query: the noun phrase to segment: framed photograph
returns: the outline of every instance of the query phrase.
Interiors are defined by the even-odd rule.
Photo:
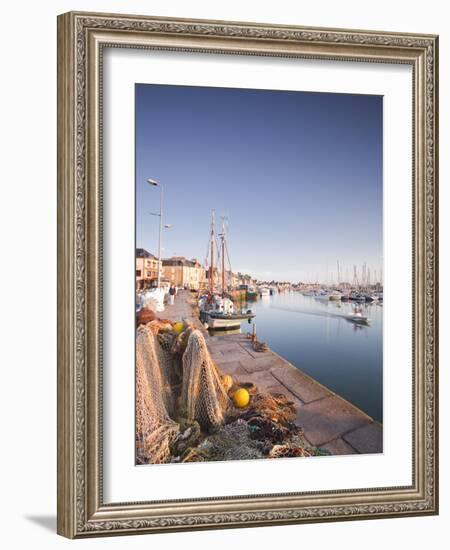
[[[437,174],[438,37],[427,35],[72,12],[58,17],[58,532],[69,538],[436,514],[438,510]]]

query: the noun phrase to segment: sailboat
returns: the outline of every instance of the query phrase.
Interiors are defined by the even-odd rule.
[[[234,303],[226,294],[226,282],[225,255],[228,255],[224,220],[222,220],[222,231],[219,235],[221,244],[221,259],[222,263],[221,276],[221,293],[217,293],[215,287],[214,267],[215,257],[215,241],[216,237],[215,224],[215,216],[213,210],[211,219],[210,248],[209,287],[208,293],[199,299],[200,320],[207,325],[208,329],[219,330],[232,330],[240,327],[242,321],[248,320],[249,321],[256,316],[250,310],[244,311],[236,311]]]

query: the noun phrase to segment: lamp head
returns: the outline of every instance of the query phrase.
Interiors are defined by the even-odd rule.
[[[148,183],[153,186],[157,186],[159,185],[158,181],[154,180],[149,178],[148,180],[147,178],[147,183]]]

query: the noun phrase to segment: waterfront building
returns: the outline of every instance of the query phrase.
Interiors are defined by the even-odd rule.
[[[142,248],[136,248],[136,288],[139,289],[147,288],[152,286],[156,286],[158,277],[158,266],[161,267],[161,263],[156,256]]]
[[[227,274],[228,280],[231,283],[229,283],[232,289],[236,289],[239,288],[240,283],[240,279],[239,274],[229,271]]]
[[[176,256],[167,259],[163,259],[162,264],[162,268],[163,276],[172,284],[178,287],[193,290],[198,290],[204,286],[205,282],[205,270],[196,259],[189,260],[182,256]]]
[[[236,274],[237,280],[237,286],[244,285],[250,286],[254,286],[256,284],[256,280],[251,277],[251,276],[247,274],[243,274],[239,272]]]

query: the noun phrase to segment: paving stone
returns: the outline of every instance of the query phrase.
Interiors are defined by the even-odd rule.
[[[334,395],[315,401],[308,403],[297,409],[297,418],[296,422],[304,431],[308,439],[313,445],[320,446],[325,444],[341,436],[345,433],[373,422],[367,415],[346,401],[335,395]]]
[[[257,359],[249,357],[240,359],[241,364],[247,372],[251,373],[263,370],[270,370],[274,368],[282,366],[284,362],[280,357],[273,354]]]
[[[241,334],[231,334],[224,337],[224,341],[229,342],[237,343],[241,344],[245,342],[247,340],[246,339],[245,335]]]
[[[258,352],[254,350],[252,346],[251,345],[247,347],[246,350],[251,356],[257,359],[271,355],[272,355],[272,352],[270,350]]]
[[[253,356],[249,353],[249,350],[245,347],[241,345],[239,345],[240,349],[244,351],[245,355],[243,355],[247,358],[252,358],[253,360]]]
[[[238,342],[241,347],[247,351],[252,350],[253,352],[253,349],[250,341],[246,339],[245,340],[239,341]]]
[[[233,376],[236,375],[247,375],[246,371],[245,370],[240,364],[238,361],[230,361],[232,362],[228,362],[218,363],[217,366],[221,374],[229,374]]]
[[[241,361],[239,360],[246,358],[244,357],[246,356],[241,353],[233,351],[225,351],[221,352],[213,348],[213,350],[211,354],[211,358],[212,357],[220,363],[225,363],[231,361]]]
[[[250,355],[252,353],[250,353],[251,351],[254,355],[258,354],[258,356],[261,356],[261,353],[267,353],[265,352],[256,352],[253,348],[252,343],[250,342],[251,341],[246,339],[241,341],[240,340],[239,345],[243,348],[244,348],[246,352]]]
[[[246,357],[241,354],[232,352],[234,353],[227,353],[223,355],[226,361],[240,361]]]
[[[334,455],[345,455],[356,454],[355,449],[345,442],[342,438],[338,438],[326,444],[321,446],[321,448],[326,449]]]
[[[250,382],[254,383],[258,390],[264,392],[268,392],[268,388],[272,387],[277,384],[276,380],[271,374],[269,370],[264,372],[255,372],[250,375],[248,373],[244,374],[240,374],[235,377],[236,383]]]
[[[188,292],[180,291],[175,298],[175,302],[174,305],[165,304],[165,310],[157,315],[160,317],[174,321],[191,318],[192,320],[192,306],[187,302],[191,297]]]
[[[303,373],[292,365],[286,362],[281,368],[274,369],[273,374],[276,379],[288,388],[291,392],[305,403],[307,403],[333,395],[329,390],[308,376]]]
[[[382,425],[377,422],[372,422],[371,424],[352,431],[343,436],[346,441],[360,453],[366,454],[379,453],[383,452],[383,434]]]
[[[208,346],[210,353],[219,357],[222,356],[232,356],[238,358],[247,358],[248,354],[237,344],[230,346],[225,347],[212,344],[208,342]]]

